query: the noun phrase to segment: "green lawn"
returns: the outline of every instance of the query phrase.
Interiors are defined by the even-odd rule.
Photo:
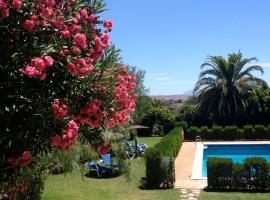
[[[162,137],[139,137],[137,139],[139,144],[140,143],[144,143],[148,145],[148,147],[152,147],[160,141]]]
[[[104,200],[102,199],[111,200],[176,200],[180,198],[180,193],[177,189],[163,190],[143,190],[139,188],[140,182],[141,177],[144,177],[145,170],[144,163],[143,159],[138,160],[134,158],[131,162],[131,170],[130,174],[131,180],[129,183],[124,175],[119,177],[113,178],[107,178],[101,179],[94,178],[82,177],[79,171],[75,171],[66,175],[50,175],[47,179],[45,183],[45,189],[43,195],[43,200],[88,200]],[[150,147],[160,141],[161,137],[147,137],[143,138],[141,137],[137,139],[141,143],[146,143]]]
[[[248,193],[230,192],[201,192],[199,200],[220,200],[224,199],[231,200],[269,200],[270,198],[270,193]]]

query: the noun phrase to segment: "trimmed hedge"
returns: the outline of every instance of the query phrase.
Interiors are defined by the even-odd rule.
[[[196,137],[196,136],[200,136],[203,140],[229,140],[227,141],[236,140],[266,140],[270,139],[270,125],[266,126],[262,125],[246,125],[242,127],[244,128],[240,128],[234,125],[222,127],[222,126],[215,125],[211,128],[206,127],[208,126],[202,126],[201,128],[194,126],[192,126],[188,128],[184,132],[184,139],[187,141],[194,141]]]
[[[231,159],[223,158],[217,158],[213,157],[208,159],[207,163],[208,185],[208,189],[213,190],[247,190],[266,191],[270,191],[270,166],[264,158],[257,157],[249,158],[245,159],[243,164],[234,164]]]
[[[174,164],[173,159],[178,155],[182,142],[182,128],[176,127],[165,136],[161,140],[160,142],[153,147],[147,149],[145,153],[146,175],[146,188],[153,189],[161,187],[161,186],[171,188],[169,187],[173,187],[175,181],[174,168]],[[165,166],[161,159],[168,156],[171,161],[169,166]]]

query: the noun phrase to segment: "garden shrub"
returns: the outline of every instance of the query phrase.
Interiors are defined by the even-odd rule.
[[[206,139],[206,141],[209,137],[210,136],[209,131],[207,126],[202,126],[201,129],[200,137]]]
[[[244,131],[244,129],[240,128],[237,129],[237,134],[236,138],[240,140],[244,138],[245,138]]]
[[[224,137],[225,135],[226,140],[229,140],[238,139],[237,128],[238,130],[237,126],[233,126],[233,125],[231,126],[225,126],[224,130],[225,132]]]
[[[166,169],[160,165],[162,165],[161,161],[163,157],[170,157],[168,158],[172,160],[178,155],[182,142],[182,128],[177,127],[171,131],[165,136],[162,138],[160,142],[153,147],[147,149],[145,154],[146,170],[146,187],[151,189],[158,188],[163,184],[169,181],[167,181],[168,175],[170,178],[170,183],[168,187],[172,187],[174,182],[174,162],[172,161],[169,166],[169,169],[164,170]]]
[[[245,173],[246,182],[247,182],[248,189],[262,190],[268,186],[269,188],[268,182],[269,184],[269,165],[266,160],[266,159],[258,157],[253,157],[255,158],[250,157],[252,158],[247,158],[244,160],[243,169]]]
[[[214,189],[221,188],[225,188],[230,187],[231,183],[230,178],[232,174],[232,168],[233,164],[231,159],[224,158],[220,158],[210,157],[207,162],[208,187]]]
[[[0,0],[0,81],[0,153],[0,197],[8,195],[8,199],[14,199],[18,191],[24,191],[26,195],[32,191],[36,194],[35,198],[25,196],[21,199],[39,199],[39,193],[42,188],[42,181],[41,174],[47,171],[34,170],[42,164],[36,159],[39,154],[51,152],[52,148],[68,151],[76,142],[78,138],[83,139],[89,143],[99,142],[101,134],[101,129],[122,126],[129,121],[131,112],[135,110],[136,92],[136,79],[121,62],[118,49],[111,45],[109,34],[112,30],[112,21],[104,19],[101,13],[105,7],[103,0],[85,1],[87,0],[66,1],[40,0],[36,1],[28,0],[18,0],[14,1]],[[33,171],[34,176],[29,176],[29,170]]]
[[[175,123],[175,127],[182,127],[183,131],[186,131],[188,127],[188,123],[185,121],[178,121],[176,122]]]
[[[222,126],[217,125],[213,125],[212,130],[212,135],[213,139],[219,140],[218,139],[224,138],[224,130]]]
[[[201,131],[200,128],[199,128],[195,126],[191,126],[186,132],[186,134],[184,134],[184,139],[187,140],[195,140],[196,136],[200,136]]]
[[[153,134],[153,129],[158,126],[161,127],[162,127],[162,131],[164,131],[165,136],[171,130],[175,127],[175,121],[174,117],[172,113],[169,109],[165,108],[161,107],[163,108],[154,108],[148,113],[143,117],[142,121],[142,125],[148,127],[149,127],[149,129],[145,131],[151,135],[152,132]]]
[[[208,185],[208,189],[219,190],[250,190],[263,191],[270,190],[270,185],[269,187],[270,179],[270,166],[264,158],[256,157],[251,157],[245,159],[243,164],[233,163],[231,159],[221,158],[209,158],[207,162]]]
[[[270,123],[266,128],[266,139],[270,139]]]
[[[256,140],[261,140],[270,139],[270,125],[266,127],[263,125],[255,125],[254,127],[251,125],[244,125],[242,129],[234,125],[227,126],[223,127],[218,125],[214,125],[211,129],[206,126],[202,126],[200,129],[200,127],[192,126],[185,131],[184,132],[184,139],[188,141],[194,141],[196,137],[196,136],[200,136],[203,140]]]
[[[254,129],[252,125],[245,125],[243,126],[244,132],[244,134],[245,138],[250,139],[252,140],[256,138],[255,135]]]
[[[255,133],[255,138],[257,139],[261,139],[265,138],[266,132],[266,127],[265,129],[264,125],[260,125],[256,124],[254,127]]]

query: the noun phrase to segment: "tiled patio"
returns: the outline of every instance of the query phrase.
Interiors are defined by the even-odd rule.
[[[175,161],[175,169],[176,177],[175,188],[188,189],[203,189],[206,185],[207,187],[207,180],[193,180],[191,179],[193,163],[195,155],[196,147],[196,146],[195,142],[184,142],[182,145],[181,149]]]

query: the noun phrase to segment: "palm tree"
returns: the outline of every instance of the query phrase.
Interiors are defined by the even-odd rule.
[[[256,77],[252,74],[253,71],[257,71],[263,74],[263,68],[258,65],[250,65],[249,63],[253,61],[258,61],[255,57],[247,59],[242,59],[242,55],[239,51],[238,53],[229,54],[227,60],[221,56],[209,56],[206,62],[201,65],[201,69],[205,69],[200,74],[199,79],[195,86],[194,93],[198,100],[198,104],[199,110],[203,113],[212,113],[216,117],[220,119],[233,120],[237,113],[245,109],[247,103],[245,98],[251,93],[253,93],[255,88],[264,87],[268,84],[263,80]]]

